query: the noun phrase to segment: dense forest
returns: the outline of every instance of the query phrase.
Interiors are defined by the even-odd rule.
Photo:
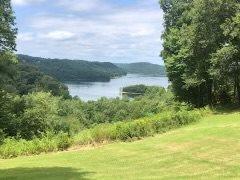
[[[179,100],[191,103],[199,107],[213,104],[240,103],[240,4],[239,0],[161,0],[160,3],[164,12],[165,26],[165,31],[162,37],[164,41],[162,55],[164,59],[168,76],[172,84],[173,89],[176,96]]]
[[[137,63],[116,63],[115,65],[125,70],[127,73],[132,74],[137,74],[151,76],[166,76],[166,74],[165,67],[160,65],[148,63],[146,62],[141,62]]]
[[[6,76],[1,78],[1,79],[4,83],[2,85],[2,89],[6,90],[8,92],[17,94],[22,95],[27,95],[28,93],[37,92],[51,92],[53,95],[58,96],[62,96],[65,98],[70,98],[69,92],[67,86],[57,80],[56,79],[41,72],[36,67],[23,62],[20,62],[16,64],[9,64],[8,66],[9,70],[8,72],[10,76]],[[1,66],[4,64],[0,65]]]
[[[119,68],[113,64],[108,62],[92,62],[80,60],[57,59],[49,59],[24,55],[18,55],[18,59],[22,62],[35,66],[41,71],[57,79],[62,82],[75,82],[94,81],[92,82],[101,81],[110,81],[111,78],[117,77],[121,76],[126,75],[126,72],[120,68]]]

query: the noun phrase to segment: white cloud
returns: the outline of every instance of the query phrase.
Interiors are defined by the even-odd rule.
[[[29,49],[36,49],[36,54],[32,53],[32,55],[43,56],[66,58],[81,59],[104,60],[102,61],[110,60],[115,61],[118,59],[131,61],[142,60],[140,61],[158,59],[161,44],[160,43],[160,38],[163,27],[161,23],[163,14],[160,10],[157,0],[139,0],[137,4],[129,6],[117,7],[115,4],[108,0],[54,0],[51,5],[57,7],[61,6],[61,12],[46,12],[36,14],[26,20],[29,29],[35,32],[34,43]],[[22,46],[27,45],[22,42]],[[46,44],[46,39],[48,40]]]
[[[66,0],[59,0],[57,4],[69,10],[71,10],[80,12],[92,10],[98,10],[108,7],[102,0],[70,0],[72,1]]]
[[[12,0],[12,4],[18,6],[22,6],[26,5],[31,4],[42,2],[46,1],[44,0]]]
[[[35,38],[33,38],[33,34],[28,32],[26,33],[19,33],[17,37],[17,41],[31,41]]]
[[[54,40],[60,41],[72,39],[75,35],[74,33],[66,31],[53,31],[51,32],[50,32],[44,35],[42,35],[42,37]]]
[[[161,19],[161,12],[154,13],[142,10],[133,12],[129,12],[126,10],[123,11],[121,10],[116,12],[113,14],[105,14],[99,15],[93,18],[88,17],[84,18],[79,16],[65,17],[67,16],[55,16],[47,15],[35,17],[31,23],[32,27],[41,30],[51,29],[52,30],[71,31],[80,36],[82,35],[91,34],[91,36],[105,37],[109,37],[113,39],[118,38],[125,36],[130,37],[143,37],[153,35],[161,36],[159,34],[161,31],[160,23],[157,22]]]

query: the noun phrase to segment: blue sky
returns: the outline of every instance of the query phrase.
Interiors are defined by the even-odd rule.
[[[55,58],[83,59],[93,61],[128,62],[134,62],[143,61],[162,64],[161,58],[159,56],[162,46],[160,37],[163,30],[163,15],[157,0],[12,0],[13,7],[17,18],[18,33],[17,44],[18,53],[44,57]]]

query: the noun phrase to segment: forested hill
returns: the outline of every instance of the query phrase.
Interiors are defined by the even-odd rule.
[[[166,74],[165,67],[160,65],[148,63],[146,62],[141,62],[137,63],[120,63],[114,64],[120,68],[124,69],[127,73],[136,74],[148,75],[159,76],[166,76]]]
[[[24,55],[18,55],[18,59],[23,62],[36,66],[41,71],[49,75],[54,77],[63,82],[73,82],[96,81],[108,81],[112,78],[119,76],[122,76],[127,74],[124,70],[109,62],[92,62],[81,60],[56,59],[49,59]]]

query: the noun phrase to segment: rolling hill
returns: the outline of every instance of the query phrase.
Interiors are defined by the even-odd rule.
[[[138,74],[150,76],[166,76],[166,74],[165,67],[160,65],[148,63],[146,62],[141,62],[137,63],[116,63],[115,65],[119,67],[120,68],[124,69],[127,73],[134,74]]]
[[[59,81],[64,82],[73,82],[96,81],[108,81],[112,78],[120,76],[126,75],[126,72],[122,69],[111,63],[107,62],[92,62],[81,60],[56,59],[49,59],[24,55],[18,55],[19,60],[25,63],[36,66],[39,70],[45,73],[58,79]]]

